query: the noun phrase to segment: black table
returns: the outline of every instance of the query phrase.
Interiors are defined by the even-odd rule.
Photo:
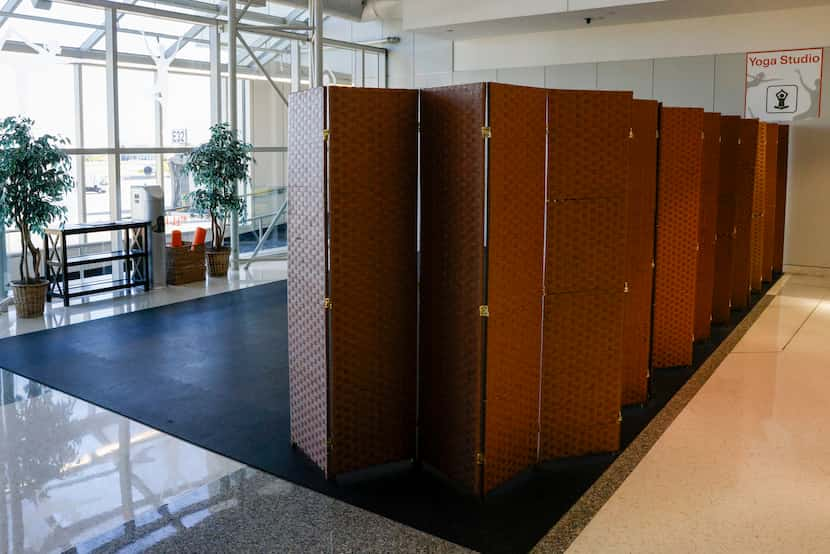
[[[68,306],[71,298],[92,294],[144,286],[145,291],[150,290],[150,222],[142,220],[131,220],[100,223],[66,225],[59,228],[52,228],[45,231],[44,257],[49,285],[47,296],[49,300],[55,297],[63,299],[64,306]],[[103,232],[124,232],[125,249],[71,257],[67,255],[67,237],[75,235]],[[76,284],[71,284],[69,277],[70,268],[86,265],[120,261],[124,262],[124,271],[122,276],[116,277],[115,272],[104,279],[85,279]]]

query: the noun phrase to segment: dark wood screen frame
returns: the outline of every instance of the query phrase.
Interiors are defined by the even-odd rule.
[[[707,340],[711,335],[711,329],[714,285],[715,277],[715,254],[717,235],[720,177],[721,113],[705,113],[704,118],[704,134],[702,180],[700,198],[698,267],[697,271],[695,321],[694,337],[696,341]]]
[[[754,119],[742,119],[740,127],[736,186],[735,237],[734,241],[731,304],[734,310],[744,310],[749,306],[751,274],[751,228],[753,216],[753,204],[759,125],[759,121]]]
[[[737,154],[739,136],[740,116],[721,116],[720,170],[715,252],[715,275],[712,298],[712,323],[720,325],[728,323],[731,318],[732,262],[735,234],[735,201],[738,159]]]
[[[765,168],[765,187],[764,230],[762,266],[762,281],[767,283],[772,282],[776,244],[776,218],[778,187],[777,188],[778,172],[777,166],[778,159],[779,124],[768,124],[767,129],[766,161]]]
[[[464,490],[477,494],[482,490],[482,468],[477,457],[482,448],[485,326],[478,308],[486,302],[484,275],[486,266],[484,235],[486,207],[486,144],[481,132],[487,121],[486,85],[481,83],[421,90],[421,286],[419,406],[419,458],[442,473]]]
[[[695,317],[695,293],[697,274],[700,194],[702,174],[704,110],[695,108],[673,108],[663,107],[661,111],[657,242],[652,353],[652,363],[655,368],[691,365],[693,358],[693,340]]]
[[[790,127],[782,124],[779,128],[778,161],[778,173],[776,181],[777,195],[776,204],[775,227],[775,250],[773,264],[773,268],[776,273],[783,273],[783,267],[786,213],[789,152],[789,135]]]
[[[626,199],[628,183],[632,93],[551,90],[548,97],[549,109],[548,200],[541,411],[540,459],[546,460],[615,450],[619,448],[622,393],[623,333],[625,299],[627,212]]]
[[[547,92],[543,89],[489,83],[488,98],[490,136],[488,140],[487,295],[488,311],[486,337],[484,463],[483,492],[487,493],[538,461],[539,399],[542,336],[544,244],[545,230]]]
[[[650,352],[654,265],[657,183],[658,126],[659,102],[647,100],[634,100],[632,107],[632,128],[630,158],[630,179],[628,197],[627,281],[628,285],[625,312],[623,365],[623,405],[642,404],[647,401],[650,370]]]
[[[381,464],[415,457],[415,429],[417,346],[417,164],[418,91],[410,90],[328,87],[328,166],[330,269],[330,432],[329,473],[336,475]]]

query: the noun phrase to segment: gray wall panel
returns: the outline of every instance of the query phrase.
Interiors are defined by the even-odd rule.
[[[666,106],[679,107],[699,107],[710,111],[714,109],[714,80],[715,56],[696,56],[692,57],[657,59],[654,63],[654,98],[661,100]]]
[[[744,111],[745,83],[745,62],[746,56],[742,54],[728,54],[716,56],[715,91],[715,99],[714,110],[725,115],[735,115],[742,116]]]
[[[575,64],[552,66],[545,67],[545,86],[549,88],[594,90],[596,88],[597,72],[597,64],[591,63],[587,64]]]
[[[599,90],[631,90],[636,98],[641,99],[652,99],[653,87],[653,60],[635,60],[619,62],[605,62],[597,64],[597,81]]]
[[[497,74],[497,81],[501,83],[526,86],[545,87],[545,68],[541,67],[527,67],[525,68],[498,69]]]

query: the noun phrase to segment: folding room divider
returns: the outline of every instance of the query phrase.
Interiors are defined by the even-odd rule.
[[[767,136],[764,192],[765,196],[763,248],[762,261],[762,282],[772,282],[776,245],[776,228],[778,185],[779,132],[780,126],[776,124],[769,124],[767,128]]]
[[[422,192],[420,379],[419,457],[471,492],[485,493],[538,461],[539,384],[541,357],[545,206],[546,90],[495,84],[475,84],[423,90],[421,94]]]
[[[765,277],[765,265],[766,251],[765,244],[766,232],[771,214],[766,213],[770,203],[768,189],[773,186],[777,178],[777,124],[761,122],[759,126],[753,196],[753,209],[751,227],[750,268],[750,279],[751,291],[760,291]]]
[[[694,338],[698,341],[708,339],[711,335],[712,310],[715,275],[715,252],[717,237],[717,215],[719,203],[721,132],[721,115],[717,113],[705,113],[704,118],[704,130],[702,176],[700,203],[697,276]]]
[[[739,132],[741,119],[737,116],[721,116],[720,164],[715,255],[715,275],[712,298],[712,324],[727,324],[731,318],[732,260],[734,246],[735,214],[735,200],[737,173]]]
[[[775,272],[779,273],[783,272],[783,258],[785,227],[788,169],[789,141],[789,126],[783,125],[779,125],[778,155],[776,188],[777,190],[775,224],[775,246],[773,264],[773,268]]]
[[[483,83],[413,91],[332,87],[294,93],[289,104],[289,231],[291,247],[288,288],[289,372],[292,442],[330,477],[386,463],[414,459],[432,467],[466,491],[483,496],[540,461],[619,450],[621,405],[646,402],[650,367],[691,365],[693,340],[708,333],[711,313],[729,320],[729,303],[748,302],[750,241],[758,124],[687,108],[660,108],[656,101],[634,101],[630,92],[554,90]],[[765,165],[765,179],[776,179],[776,204],[786,181]],[[763,151],[766,158],[785,156],[786,145]],[[420,224],[420,270],[417,262]]]
[[[695,291],[697,278],[700,196],[702,177],[704,110],[693,108],[664,108],[661,111],[656,262],[652,351],[652,363],[655,368],[690,365],[693,360],[693,350],[695,315]]]
[[[753,206],[759,125],[759,121],[754,119],[742,119],[740,122],[737,166],[735,202],[735,235],[734,239],[731,308],[742,310],[748,308],[750,297],[751,265],[751,234],[753,215]]]
[[[634,100],[632,106],[632,136],[630,151],[630,177],[628,195],[628,235],[627,272],[628,292],[625,309],[623,368],[623,405],[642,404],[648,400],[648,388],[654,266],[654,251],[657,181],[657,143],[659,103],[655,101]]]
[[[632,93],[551,90],[548,96],[549,127],[548,204],[545,273],[545,299],[541,407],[540,459],[550,459],[619,449],[622,388],[623,332],[626,279],[627,212],[626,199],[628,186]]]
[[[415,457],[417,281],[416,248],[418,91],[329,87],[292,94],[289,106],[289,179],[291,190],[288,219],[291,250],[288,286],[289,374],[292,442],[330,477],[369,466]]]

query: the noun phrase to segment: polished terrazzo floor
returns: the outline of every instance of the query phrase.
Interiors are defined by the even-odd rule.
[[[0,493],[5,509],[0,508],[0,552],[14,554],[37,552],[193,552],[461,552],[462,549],[386,519],[255,470],[6,371],[0,371]]]
[[[612,552],[827,552],[830,547],[830,440],[830,404],[827,399],[830,388],[830,278],[801,275],[785,276],[773,291],[775,298],[614,494],[572,544],[569,553]]]

